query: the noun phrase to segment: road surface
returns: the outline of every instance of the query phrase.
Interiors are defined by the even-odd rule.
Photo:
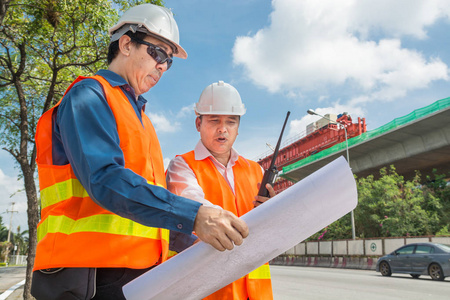
[[[450,299],[450,276],[444,281],[432,281],[429,276],[423,276],[418,279],[414,279],[407,275],[395,274],[390,277],[384,277],[375,271],[367,270],[340,269],[311,267],[271,266],[272,279],[274,294],[274,300],[330,300],[335,299],[358,300],[395,300],[399,299],[417,300],[421,299],[446,300]],[[1,298],[9,288],[22,281],[25,277],[25,267],[14,267],[10,268],[0,268],[0,300],[22,300],[23,286],[17,289],[5,298]]]
[[[390,277],[384,277],[375,271],[369,270],[340,269],[311,267],[271,266],[271,270],[274,293],[274,300],[326,300],[335,299],[358,300],[388,300],[401,299],[416,300],[430,299],[437,300],[450,299],[450,279],[448,276],[445,281],[432,281],[429,276],[422,276],[418,279],[413,279],[410,275],[394,274]]]
[[[0,300],[19,300],[24,298],[22,296],[23,292],[23,285],[19,287],[15,286],[17,284],[21,282],[25,279],[26,267],[0,267]]]

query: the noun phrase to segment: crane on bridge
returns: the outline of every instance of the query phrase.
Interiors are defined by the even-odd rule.
[[[345,141],[345,130],[347,130],[347,139],[363,134],[361,133],[367,132],[365,118],[358,117],[357,122],[353,123],[351,116],[345,112],[341,114],[327,114],[322,118],[306,126],[306,135],[290,141],[287,145],[280,149],[277,157],[275,163],[279,171],[284,167],[328,148],[334,145]],[[274,190],[278,193],[293,185],[294,183],[284,178],[278,177],[274,184]],[[263,169],[267,169],[271,162],[273,153],[258,160]]]

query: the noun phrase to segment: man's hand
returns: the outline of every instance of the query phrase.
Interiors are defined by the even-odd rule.
[[[194,224],[194,230],[197,236],[203,241],[211,245],[219,251],[230,250],[234,249],[234,245],[241,245],[243,241],[249,234],[249,230],[245,222],[238,218],[232,213],[228,211],[212,207],[202,205],[199,209]]]
[[[276,194],[272,186],[268,183],[267,182],[266,187],[269,193],[269,197],[265,197],[257,195],[256,197],[255,195],[255,201],[253,201],[254,206],[256,207],[260,205],[266,201],[270,198],[274,197]],[[260,187],[260,183],[258,183],[258,191]]]

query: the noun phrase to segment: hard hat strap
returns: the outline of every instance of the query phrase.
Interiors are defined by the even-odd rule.
[[[113,33],[111,37],[110,42],[111,43],[115,41],[120,39],[121,35],[122,36],[129,31],[133,32],[134,33],[137,31],[143,32],[147,34],[148,31],[144,28],[142,29],[144,30],[138,30],[142,28],[142,25],[136,24],[125,24]]]
[[[125,24],[120,28],[113,33],[111,37],[110,43],[120,39],[121,36],[130,31],[134,33],[139,32],[145,33],[145,34],[155,38],[167,44],[171,47],[173,53],[176,54],[178,53],[178,50],[176,46],[170,41],[162,37],[147,30],[147,28],[141,24]]]

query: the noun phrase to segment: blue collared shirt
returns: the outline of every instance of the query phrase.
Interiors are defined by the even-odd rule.
[[[75,84],[65,96],[57,110],[52,140],[53,146],[53,164],[58,165],[64,165],[70,163],[76,176],[93,200],[102,207],[118,215],[132,220],[147,226],[165,228],[191,234],[200,204],[195,201],[175,195],[163,188],[149,184],[143,177],[124,167],[125,163],[121,147],[114,115],[106,100],[101,84],[93,79],[85,79]],[[142,123],[141,111],[147,100],[141,96],[136,99],[133,88],[119,75],[109,70],[101,70],[96,73],[105,78],[113,87],[120,86],[130,102]]]

